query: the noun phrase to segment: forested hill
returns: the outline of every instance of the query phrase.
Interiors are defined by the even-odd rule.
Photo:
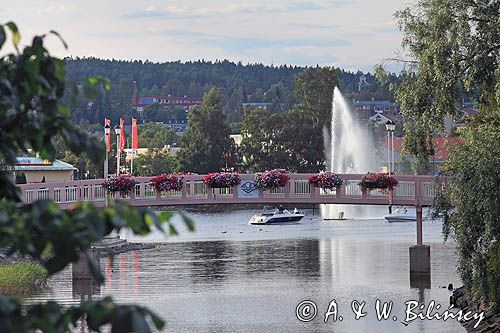
[[[154,63],[147,61],[132,61],[104,60],[93,58],[66,58],[67,78],[78,83],[85,77],[96,75],[104,76],[111,80],[111,92],[94,103],[93,109],[87,110],[86,102],[74,107],[74,120],[87,119],[92,123],[101,122],[103,114],[114,119],[130,112],[134,80],[137,84],[139,95],[161,95],[184,96],[199,98],[212,86],[220,87],[224,94],[224,110],[231,122],[239,122],[243,111],[240,103],[251,102],[270,102],[271,112],[278,112],[289,109],[295,101],[294,90],[294,76],[302,71],[305,67],[291,66],[267,66],[260,64],[248,64],[234,63],[226,60],[213,62],[207,61]],[[350,98],[363,99],[367,98],[384,99],[393,99],[386,85],[381,87],[372,74],[365,74],[367,84],[363,86],[362,92],[358,94],[358,85],[361,72],[355,73],[337,69],[340,89]]]

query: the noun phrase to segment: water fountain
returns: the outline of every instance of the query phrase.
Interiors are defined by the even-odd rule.
[[[324,130],[325,144],[327,155],[328,167],[330,171],[338,173],[365,173],[369,171],[376,171],[380,164],[376,151],[376,147],[373,139],[368,129],[362,125],[354,118],[351,110],[339,89],[335,86],[333,95],[332,106],[331,126],[330,133]],[[366,209],[360,207],[356,207],[340,205],[322,205],[321,209],[322,217],[328,219],[337,218],[340,212],[344,212],[346,217],[363,217],[367,215]]]

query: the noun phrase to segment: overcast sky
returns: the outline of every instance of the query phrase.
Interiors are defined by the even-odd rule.
[[[404,7],[407,1],[395,0],[319,0],[303,1],[299,0],[279,1],[264,0],[242,1],[214,0],[155,1],[125,0],[120,1],[98,0],[72,1],[68,0],[19,0],[8,2],[8,6],[0,5],[0,17],[2,22],[13,20],[19,25],[25,44],[34,34],[45,33],[52,29],[58,31],[70,46],[66,52],[53,37],[48,44],[51,51],[60,56],[94,56],[102,58],[153,60],[162,62],[179,60],[183,61],[202,59],[210,60],[225,59],[247,63],[310,65],[332,65],[351,70],[372,71],[375,64],[386,58],[393,57],[400,46],[401,35],[396,26],[393,16],[395,11]]]

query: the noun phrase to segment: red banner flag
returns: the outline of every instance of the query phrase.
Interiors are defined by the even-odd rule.
[[[133,151],[136,151],[138,148],[138,139],[137,124],[137,120],[136,118],[132,118],[132,147]]]
[[[120,119],[120,152],[123,152],[125,148],[125,138],[124,125],[124,121],[121,117]]]
[[[109,128],[109,131],[106,138],[105,137],[106,144],[106,148],[107,152],[109,152],[111,148],[110,146],[111,134],[111,128]],[[110,119],[105,118],[105,126],[110,126]]]

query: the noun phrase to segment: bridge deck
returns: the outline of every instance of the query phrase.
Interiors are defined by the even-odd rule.
[[[362,174],[340,174],[345,183],[336,191],[326,191],[310,186],[308,179],[313,174],[290,174],[290,180],[285,187],[266,191],[259,190],[253,188],[254,174],[241,174],[241,184],[232,188],[218,189],[210,189],[203,182],[204,175],[184,175],[183,186],[180,191],[173,191],[166,193],[158,193],[149,185],[150,177],[134,177],[138,183],[132,194],[122,199],[135,206],[173,206],[219,204],[303,204],[307,203],[318,204],[388,205],[390,201],[390,195],[387,191],[375,190],[361,191],[358,184],[363,176]],[[58,203],[61,207],[65,208],[78,201],[85,201],[92,202],[97,206],[104,206],[106,199],[105,189],[102,185],[103,179],[89,180],[41,183],[33,183],[21,185],[23,203],[29,203],[41,199],[51,199]],[[434,193],[434,176],[396,176],[399,182],[392,195],[392,205],[411,206],[427,206],[431,204]]]

